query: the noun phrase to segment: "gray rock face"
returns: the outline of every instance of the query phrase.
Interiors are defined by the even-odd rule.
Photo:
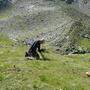
[[[14,5],[14,7],[11,12],[11,16],[6,19],[4,19],[0,20],[0,27],[1,27],[0,31],[6,33],[7,33],[10,38],[14,39],[24,36],[28,35],[27,36],[29,35],[26,34],[30,34],[32,37],[31,33],[36,32],[38,32],[38,33],[36,33],[36,37],[39,33],[39,31],[41,29],[42,29],[40,32],[41,34],[43,32],[45,36],[43,37],[48,37],[46,38],[50,41],[52,38],[54,41],[54,38],[58,37],[59,34],[63,32],[62,28],[64,24],[65,24],[72,19],[69,17],[64,17],[66,16],[61,14],[63,14],[61,9],[55,6],[51,1],[39,0],[35,1],[37,0],[31,0],[23,1],[25,0],[21,0],[19,1],[12,1]],[[48,33],[51,32],[53,33]],[[41,37],[41,35],[40,33],[41,38],[43,35]],[[13,11],[14,9],[14,13]]]

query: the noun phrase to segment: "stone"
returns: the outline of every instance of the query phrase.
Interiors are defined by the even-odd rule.
[[[86,74],[89,78],[90,76],[90,71],[89,71],[87,72],[86,73]]]

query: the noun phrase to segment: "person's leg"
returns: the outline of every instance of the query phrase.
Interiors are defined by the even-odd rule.
[[[25,56],[26,57],[28,57],[28,53],[26,51]]]
[[[33,58],[34,56],[37,60],[41,58],[40,57],[38,53],[36,52],[33,53]]]
[[[45,59],[45,58],[42,52],[40,53],[42,57],[42,59],[46,60]]]
[[[25,53],[25,57],[31,57],[32,55],[32,51],[27,52]]]

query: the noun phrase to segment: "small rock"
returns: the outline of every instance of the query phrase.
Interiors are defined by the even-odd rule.
[[[56,51],[60,51],[60,49],[56,49]]]
[[[90,77],[90,71],[85,73],[87,74],[86,75],[89,77]]]

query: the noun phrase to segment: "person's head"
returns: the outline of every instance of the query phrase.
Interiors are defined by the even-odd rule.
[[[43,38],[39,40],[41,44],[45,43],[45,39]]]

